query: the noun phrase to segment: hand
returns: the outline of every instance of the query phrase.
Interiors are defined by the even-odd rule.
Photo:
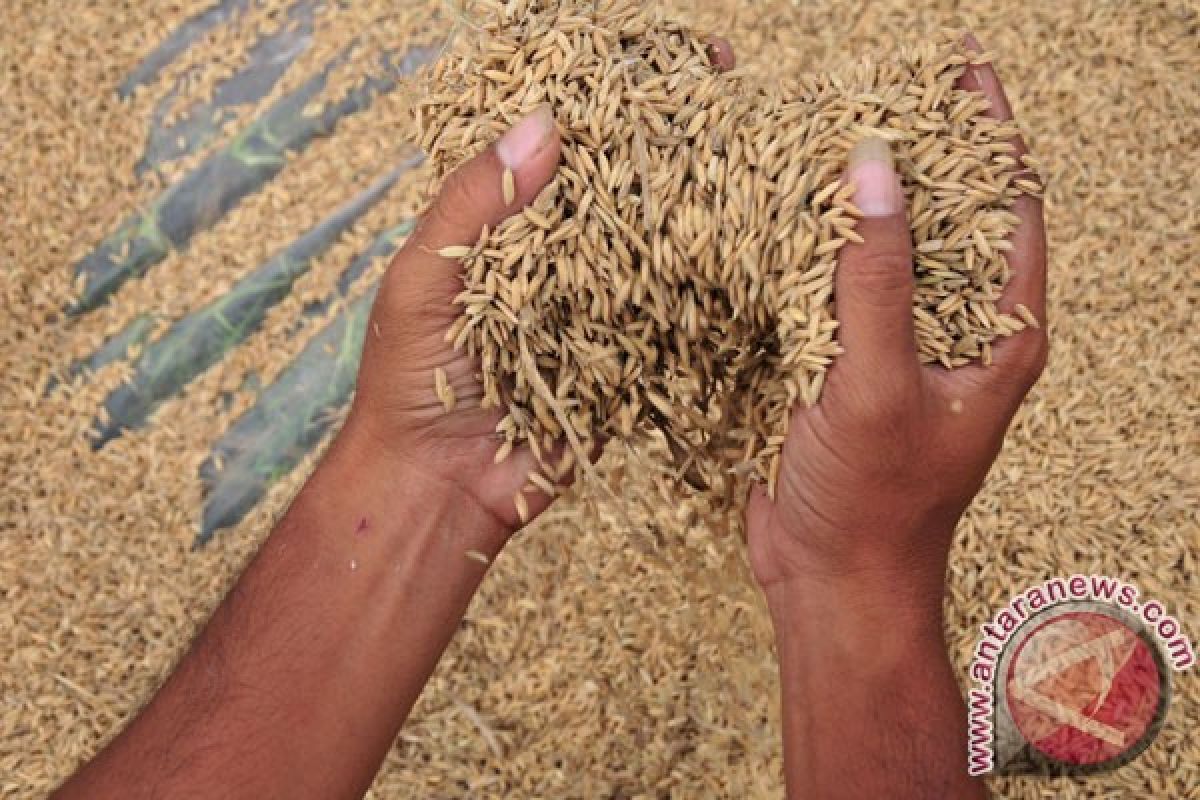
[[[1018,406],[1043,369],[1047,352],[1045,321],[1046,247],[1040,199],[1022,195],[1013,209],[1020,219],[1007,254],[1013,275],[1000,304],[1005,311],[1022,302],[1042,324],[995,343],[993,367],[972,366],[951,371],[918,363],[911,308],[914,289],[910,232],[899,187],[884,141],[875,139],[856,148],[848,176],[858,185],[857,204],[865,214],[857,229],[865,242],[844,246],[835,285],[843,353],[831,369],[821,400],[814,407],[793,412],[773,503],[759,490],[752,495],[746,517],[750,556],[756,578],[771,597],[775,586],[848,587],[857,599],[869,594],[889,604],[899,601],[940,608],[946,560],[956,522],[980,488]],[[961,78],[961,86],[986,93],[996,118],[1011,119],[1010,106],[991,66],[974,66]],[[1024,143],[1017,140],[1018,156],[1025,153]]]
[[[520,525],[513,499],[535,464],[531,453],[522,449],[496,465],[493,460],[501,442],[494,429],[503,415],[498,409],[480,409],[482,386],[476,375],[479,367],[444,338],[461,309],[452,301],[463,288],[458,263],[437,253],[448,246],[475,244],[485,226],[492,228],[533,200],[554,175],[560,158],[560,140],[551,109],[543,106],[516,123],[502,138],[449,176],[433,204],[391,264],[381,284],[368,327],[354,406],[346,427],[365,433],[375,446],[481,508],[507,532]],[[435,369],[443,370],[457,401],[448,412],[435,389]],[[506,203],[502,183],[507,168],[515,177],[515,195]],[[550,499],[538,494],[526,494],[530,506],[539,512]]]
[[[461,311],[453,301],[463,286],[456,262],[437,253],[449,246],[475,244],[485,226],[493,229],[507,217],[532,202],[554,175],[562,147],[551,109],[544,106],[518,122],[498,141],[447,178],[438,197],[385,274],[369,323],[356,397],[345,435],[367,446],[385,450],[415,473],[433,479],[485,510],[505,536],[523,524],[513,501],[537,462],[528,447],[518,448],[499,464],[493,463],[501,442],[494,431],[504,412],[478,408],[483,389],[476,375],[480,367],[445,341],[445,335]],[[710,56],[717,69],[728,70],[734,66],[733,50],[725,39],[709,37]],[[435,390],[434,371],[442,368],[457,401],[448,413]],[[551,499],[540,492],[523,493],[530,520],[548,506]],[[516,179],[513,202],[505,202],[503,183],[506,167]]]

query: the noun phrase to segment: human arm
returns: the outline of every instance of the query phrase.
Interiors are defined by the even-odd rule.
[[[942,606],[947,558],[956,523],[981,486],[1016,409],[1044,367],[1047,344],[1044,327],[1025,330],[994,345],[993,367],[972,366],[952,371],[918,364],[912,320],[913,273],[910,234],[889,163],[875,144],[860,150],[850,178],[860,187],[856,202],[866,213],[858,231],[865,241],[842,250],[835,287],[844,353],[830,371],[820,403],[793,413],[774,501],[756,492],[746,513],[752,566],[767,599],[777,636],[782,683],[786,778],[790,797],[982,797],[985,787],[966,773],[966,714],[942,637]],[[1023,303],[1038,320],[1045,320],[1045,241],[1040,200],[1022,195],[1014,209],[1020,220],[1007,255],[1013,276],[999,305],[1008,311]],[[973,65],[962,80],[966,87],[985,91],[996,117],[1012,116],[992,68]]]
[[[356,398],[348,421],[305,487],[162,689],[119,737],[60,790],[59,797],[361,797],[459,622],[485,571],[521,520],[514,501],[536,461],[526,448],[495,464],[500,442],[494,431],[502,413],[478,408],[480,365],[453,350],[444,338],[460,310],[452,301],[463,290],[460,272],[444,248],[475,244],[481,232],[532,201],[556,170],[560,146],[551,113],[542,108],[448,178],[439,197],[386,273],[369,321]],[[709,55],[719,69],[734,63],[728,42],[713,38]],[[458,401],[448,412],[435,390],[435,370],[441,370]],[[538,492],[523,494],[530,518],[544,509],[550,499]],[[516,187],[506,187],[505,168],[511,168]]]
[[[544,109],[517,125],[510,135],[456,172],[388,271],[372,311],[354,405],[344,428],[287,512],[161,690],[120,736],[58,791],[61,798],[216,797],[361,797],[448,642],[491,561],[520,523],[512,501],[533,461],[524,450],[495,465],[494,413],[470,407],[476,367],[444,341],[460,283],[454,263],[436,253],[445,246],[474,243],[485,224],[491,226],[534,198],[556,169],[560,148],[551,115]],[[459,409],[446,414],[434,391],[434,368],[443,368],[462,399]],[[500,179],[507,164],[516,176],[516,198],[505,203]],[[549,500],[530,495],[530,511],[539,512]]]

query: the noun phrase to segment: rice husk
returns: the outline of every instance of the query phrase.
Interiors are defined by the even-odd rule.
[[[93,454],[84,436],[100,402],[120,379],[121,365],[45,396],[46,380],[148,309],[173,320],[198,309],[400,159],[417,135],[405,104],[387,98],[297,156],[269,186],[141,280],[126,284],[110,306],[68,324],[58,313],[72,295],[69,267],[127,214],[157,195],[159,178],[133,178],[155,104],[173,89],[166,79],[119,103],[114,90],[146,53],[210,0],[121,3],[14,1],[0,13],[0,304],[0,642],[0,796],[41,798],[117,732],[155,689],[314,465],[311,458],[280,482],[250,516],[200,551],[191,549],[202,507],[197,469],[218,436],[255,400],[246,373],[268,383],[327,319],[298,320],[306,298],[326,298],[348,260],[375,232],[418,209],[432,173],[416,174],[309,273],[259,332],[164,407],[149,426]],[[1199,203],[1188,159],[1200,137],[1200,60],[1195,3],[978,0],[960,12],[942,4],[702,0],[682,5],[694,27],[727,35],[751,79],[816,73],[863,52],[892,53],[904,44],[932,40],[944,26],[971,28],[1000,59],[999,72],[1047,176],[1052,355],[1046,374],[1021,411],[986,485],[959,526],[947,576],[946,637],[959,675],[964,676],[979,628],[1011,595],[1052,575],[1099,572],[1121,576],[1172,609],[1194,641],[1200,628],[1200,552],[1196,319]],[[483,587],[372,787],[370,797],[781,797],[782,787],[775,664],[766,612],[744,569],[736,512],[713,514],[660,479],[670,458],[614,446],[596,468],[612,491],[562,497],[494,561]],[[1189,797],[1200,782],[1200,684],[1196,669],[1174,676],[1171,710],[1156,743],[1125,768],[1084,778],[990,780],[992,792],[1005,798]],[[365,51],[334,83],[353,84],[381,48],[472,35],[472,22],[441,1],[325,3],[312,43],[275,88],[295,87],[356,37]],[[203,50],[186,56],[193,63],[234,62]],[[264,13],[283,13],[283,0],[265,0]],[[234,35],[219,44],[243,48],[251,37]],[[251,119],[271,98],[237,116]]]
[[[420,140],[439,180],[540,104],[552,108],[563,140],[562,166],[534,204],[503,222],[471,248],[453,247],[463,262],[462,314],[446,338],[481,363],[484,405],[506,411],[496,431],[513,444],[570,442],[579,475],[595,442],[660,434],[668,444],[674,469],[714,497],[730,497],[740,475],[774,484],[791,406],[817,402],[827,368],[840,351],[833,308],[835,267],[842,244],[858,240],[852,187],[844,179],[848,151],[866,136],[890,141],[904,184],[917,254],[914,317],[920,359],[952,368],[989,356],[993,340],[1024,328],[1028,320],[1001,313],[995,305],[1008,279],[1007,240],[1017,222],[1011,204],[1020,193],[1040,187],[1012,152],[1016,126],[984,115],[986,99],[956,86],[969,62],[981,60],[952,35],[901,49],[888,59],[861,61],[835,73],[805,76],[776,85],[714,70],[705,35],[631,0],[481,0],[463,7],[473,26],[428,74],[416,103]]]

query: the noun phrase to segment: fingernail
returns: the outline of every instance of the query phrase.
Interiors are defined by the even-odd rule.
[[[890,150],[887,141],[878,137],[868,137],[859,141],[848,154],[847,179],[855,185],[854,204],[868,217],[889,216],[901,210],[902,206],[901,196]]]
[[[542,105],[519,121],[498,140],[496,147],[497,153],[502,162],[511,169],[516,170],[542,149],[549,140],[555,129],[554,116],[549,106]]]

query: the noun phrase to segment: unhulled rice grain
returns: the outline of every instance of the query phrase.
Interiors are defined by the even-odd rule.
[[[834,272],[840,248],[848,241],[859,242],[851,186],[842,179],[848,150],[866,135],[889,140],[902,173],[916,253],[915,319],[920,359],[952,368],[989,356],[992,341],[1034,323],[1026,311],[1003,319],[994,306],[1008,279],[1007,240],[1014,227],[1013,198],[1039,186],[1018,176],[1011,143],[1016,127],[983,115],[985,99],[956,85],[967,64],[987,57],[970,53],[955,35],[900,50],[886,61],[863,61],[842,72],[763,86],[737,71],[720,75],[710,63],[705,36],[631,0],[480,0],[463,8],[473,27],[427,75],[416,104],[422,144],[434,166],[435,183],[541,103],[552,107],[564,145],[561,169],[535,202],[470,247],[446,247],[439,253],[463,261],[464,290],[457,299],[462,315],[446,338],[482,363],[483,405],[506,411],[496,431],[513,445],[569,440],[578,473],[598,440],[662,433],[677,469],[715,496],[731,497],[741,475],[774,484],[790,406],[818,400],[828,366],[840,351],[833,308]],[[504,172],[504,202],[514,198],[511,171]]]

